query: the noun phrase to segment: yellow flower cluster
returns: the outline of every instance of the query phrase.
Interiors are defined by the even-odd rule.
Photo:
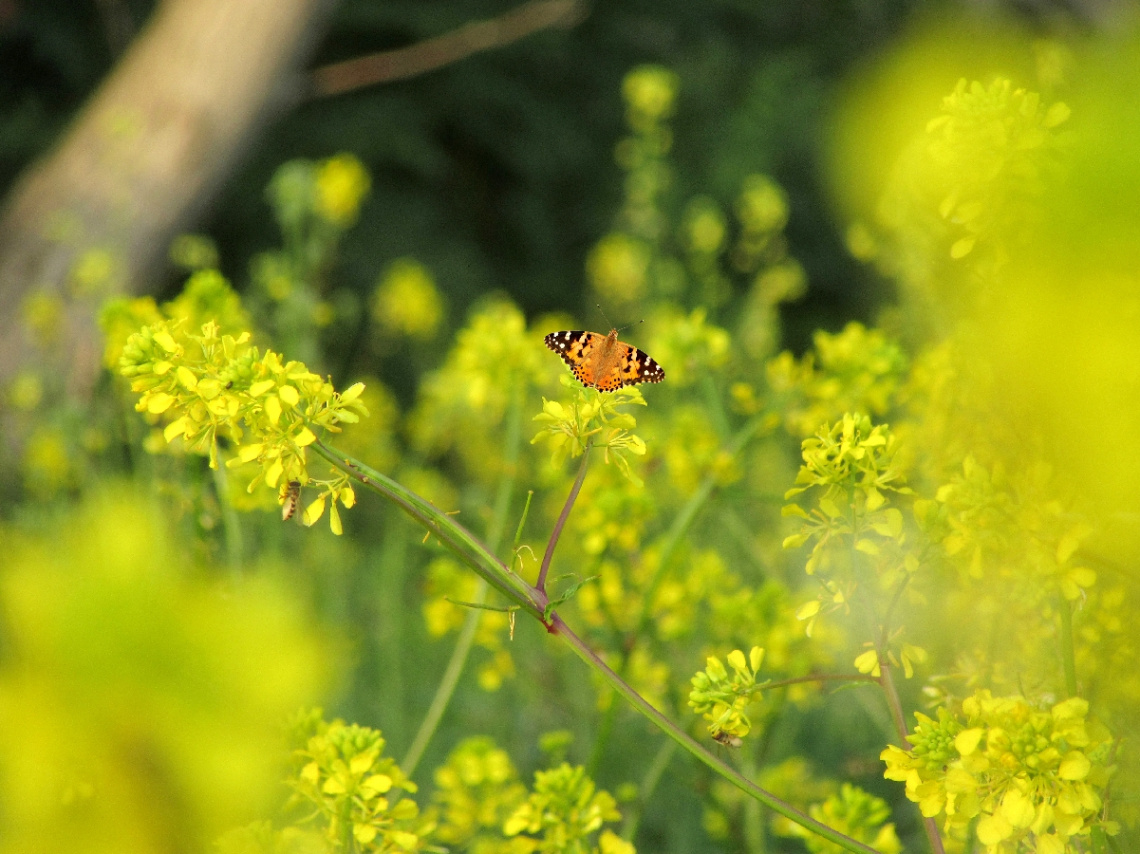
[[[350,834],[354,844],[352,849],[364,852],[410,852],[423,850],[425,841],[435,827],[420,817],[418,805],[409,797],[394,797],[400,792],[415,793],[417,786],[405,777],[394,760],[383,755],[385,741],[379,731],[337,720],[330,723],[319,721],[314,732],[294,755],[300,768],[289,782],[296,793],[313,809],[323,828],[326,841],[338,849]]]
[[[457,334],[456,341],[442,366],[425,377],[421,383],[418,401],[410,416],[410,430],[413,443],[417,449],[429,454],[457,451],[473,476],[493,482],[503,474],[503,427],[506,419],[517,417],[525,391],[553,379],[558,369],[557,360],[549,359],[538,336],[528,331],[525,316],[514,304],[502,299],[492,299],[474,308],[466,326]]]
[[[731,676],[719,658],[711,655],[707,660],[705,670],[696,673],[691,679],[692,689],[689,696],[689,705],[709,722],[708,729],[713,739],[734,745],[751,731],[752,723],[744,711],[764,686],[757,683],[757,673],[763,661],[764,651],[760,646],[753,646],[747,658],[739,648],[729,653],[726,658],[733,672]]]
[[[869,845],[880,854],[900,854],[902,847],[893,823],[888,821],[891,814],[890,805],[885,801],[849,783],[843,783],[837,793],[831,795],[822,802],[810,805],[808,812],[811,817],[839,831],[852,838]],[[781,835],[801,838],[810,854],[842,854],[843,849],[833,843],[823,839],[799,825],[786,821],[779,824]]]
[[[612,232],[601,239],[589,253],[586,266],[591,285],[596,293],[625,302],[633,303],[643,298],[647,290],[652,258],[651,248],[642,239],[620,232]]]
[[[670,117],[673,113],[680,80],[675,73],[661,66],[648,65],[639,67],[628,73],[623,81],[623,94],[628,110],[627,118],[631,126],[637,129],[655,124]]]
[[[582,767],[562,763],[559,767],[543,772],[536,772],[534,789],[524,804],[519,806],[503,827],[505,835],[518,837],[511,849],[512,854],[561,854],[565,852],[581,852],[585,854],[635,854],[634,846],[607,829],[602,831],[603,824],[621,819],[614,798],[606,791],[597,789]],[[595,843],[590,840],[600,830]],[[518,836],[524,833],[532,836]]]
[[[988,854],[1065,854],[1083,849],[1073,838],[1086,837],[1095,826],[1111,834],[1116,828],[1102,816],[1102,798],[1113,769],[1109,763],[1113,739],[1106,729],[1088,717],[1088,701],[1073,697],[1046,709],[1037,709],[1020,697],[993,697],[989,691],[979,691],[962,703],[960,715],[940,708],[937,721],[918,713],[918,725],[910,738],[911,750],[890,746],[882,754],[888,779],[905,782],[907,797],[928,817],[943,816],[946,831],[960,837],[976,819],[976,835]]]
[[[454,849],[489,854],[510,854],[512,842],[503,837],[503,828],[507,820],[527,797],[527,792],[508,754],[485,735],[464,739],[449,755],[446,762],[434,772],[433,815],[438,815],[437,838]]]
[[[804,519],[801,531],[784,539],[785,548],[798,547],[814,537],[817,541],[806,567],[808,574],[814,573],[827,545],[836,538],[853,537],[855,549],[866,554],[878,554],[880,546],[872,537],[877,536],[896,541],[902,537],[902,517],[898,510],[888,507],[887,492],[910,493],[903,474],[894,460],[897,443],[887,424],[873,425],[868,416],[845,414],[842,418],[802,443],[803,463],[796,478],[797,485],[785,493],[785,498],[791,498],[814,488],[823,489],[815,498],[816,508],[809,513],[795,504],[785,505],[784,515]]]
[[[937,210],[942,218],[963,234],[950,247],[950,256],[958,259],[971,253],[978,239],[998,224],[1009,224],[1017,214],[1024,216],[1043,191],[1043,174],[1049,164],[1041,155],[1054,143],[1050,132],[1069,118],[1070,110],[1062,101],[1045,108],[1038,94],[1014,87],[1009,79],[997,78],[987,87],[976,81],[969,83],[963,78],[944,100],[942,114],[928,122],[929,149],[935,172],[948,181]]]
[[[443,303],[430,271],[422,264],[412,258],[402,258],[392,262],[382,276],[373,297],[372,308],[373,317],[388,334],[402,334],[413,338],[428,339],[436,332],[443,317]]]
[[[636,425],[636,420],[628,413],[620,411],[619,407],[628,404],[647,405],[639,390],[632,387],[621,388],[611,393],[603,393],[579,386],[566,378],[564,382],[574,390],[576,397],[567,405],[543,398],[543,411],[532,419],[541,426],[531,443],[546,441],[552,446],[555,466],[559,466],[567,458],[580,456],[589,445],[603,449],[607,464],[612,460],[624,476],[635,482],[639,482],[631,470],[626,455],[643,456],[646,452],[645,442],[631,431]]]
[[[799,361],[786,351],[767,363],[768,382],[780,400],[788,430],[794,435],[810,435],[824,423],[831,423],[845,412],[856,411],[882,416],[888,412],[908,371],[908,361],[899,345],[877,330],[869,330],[860,323],[851,322],[840,333],[816,332],[813,338],[814,348]]]
[[[370,189],[370,176],[358,158],[351,154],[341,153],[317,164],[315,175],[315,210],[328,221],[342,228],[352,225],[356,220],[360,206]]]
[[[967,455],[960,472],[939,488],[936,495],[936,515],[928,510],[930,533],[972,579],[1014,576],[1027,588],[1036,589],[1038,596],[1060,592],[1070,603],[1079,600],[1097,581],[1097,572],[1080,561],[1077,550],[1092,531],[1086,522],[1049,495],[1048,471],[1038,474],[1030,467],[1011,478],[998,466],[986,467]]]
[[[342,393],[298,362],[284,362],[271,350],[263,354],[249,344],[249,334],[221,335],[215,322],[204,323],[199,336],[184,332],[181,324],[160,321],[132,335],[123,347],[119,371],[131,381],[131,389],[141,396],[135,409],[155,417],[171,417],[162,434],[168,443],[180,438],[189,451],[208,455],[212,469],[218,466],[218,437],[228,438],[236,447],[236,455],[226,462],[230,467],[257,462],[258,472],[249,485],[250,492],[261,483],[280,490],[280,501],[294,500],[295,490],[314,482],[322,485],[320,495],[305,509],[304,520],[309,525],[319,519],[331,498],[330,523],[334,533],[342,529],[335,502],[349,508],[356,500],[346,475],[337,472],[332,480],[315,482],[308,472],[306,448],[318,439],[315,430],[338,431],[340,423],[354,423],[366,412],[359,399],[364,387],[358,383]]]

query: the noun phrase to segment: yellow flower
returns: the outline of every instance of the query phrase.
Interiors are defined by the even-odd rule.
[[[384,273],[374,294],[372,310],[374,319],[388,332],[406,335],[413,338],[429,338],[436,332],[443,315],[442,300],[429,270],[413,258],[401,258],[393,262]]]
[[[590,253],[587,260],[587,272],[593,289],[600,295],[604,295],[608,298],[631,302],[642,298],[646,292],[651,254],[650,249],[642,242],[624,233],[611,233],[600,240]]]
[[[655,122],[672,115],[679,86],[679,79],[677,75],[664,67],[653,65],[645,65],[637,68],[628,73],[623,82],[623,95],[628,107],[631,125],[636,127],[642,124]]]
[[[330,222],[343,228],[352,225],[356,220],[361,203],[370,190],[370,177],[357,157],[346,153],[337,155],[322,162],[318,168],[316,178],[316,211]]]

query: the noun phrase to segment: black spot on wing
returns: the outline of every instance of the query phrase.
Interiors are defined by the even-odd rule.
[[[579,331],[560,331],[551,333],[545,336],[544,342],[547,347],[561,356],[569,365],[574,366],[574,361],[569,357],[574,344],[583,340],[590,333]]]
[[[662,367],[651,357],[639,348],[636,352],[635,357],[640,366],[637,378],[634,382],[649,382],[654,383],[663,381],[665,378],[665,373]]]

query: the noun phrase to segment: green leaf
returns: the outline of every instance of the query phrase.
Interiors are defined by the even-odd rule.
[[[571,586],[555,599],[549,601],[544,610],[543,614],[544,620],[549,620],[551,615],[556,607],[572,598],[583,585],[601,576],[594,575],[577,582]],[[569,574],[570,577],[574,577],[574,574]]]
[[[782,547],[785,549],[797,548],[803,545],[811,536],[811,532],[805,532],[797,534],[791,535],[785,538],[782,543]]]

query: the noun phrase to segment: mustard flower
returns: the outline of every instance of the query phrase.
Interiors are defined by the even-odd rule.
[[[312,818],[319,822],[329,843],[339,845],[347,832],[362,852],[410,852],[423,850],[434,827],[420,816],[418,806],[412,798],[395,796],[417,792],[417,786],[404,776],[395,760],[384,756],[385,741],[378,730],[336,720],[330,723],[319,722],[315,731],[293,755],[297,771],[289,782],[298,799],[313,811]]]
[[[654,125],[672,116],[679,87],[679,78],[675,73],[663,67],[655,65],[645,65],[630,71],[623,80],[622,91],[627,107],[627,119],[630,125],[636,129]]]
[[[504,825],[503,832],[508,836],[519,837],[519,842],[511,851],[554,854],[634,854],[634,848],[607,829],[603,831],[603,825],[621,819],[614,798],[606,791],[597,789],[582,767],[563,763],[555,769],[536,772],[534,788],[524,804],[519,806]]]
[[[865,843],[881,854],[900,854],[902,847],[893,823],[888,821],[891,814],[890,805],[884,800],[848,783],[843,783],[838,792],[831,795],[820,803],[813,804],[807,809],[811,817],[858,841]],[[844,849],[837,845],[821,838],[799,825],[785,821],[779,824],[781,835],[802,838],[808,851],[814,854],[840,854]]]
[[[527,797],[526,787],[519,781],[517,772],[507,753],[486,736],[476,736],[464,740],[450,753],[446,762],[434,771],[435,790],[430,814],[438,823],[436,837],[447,845],[484,854],[508,854],[511,843],[502,837],[502,828],[506,821]]]
[[[370,176],[358,158],[351,154],[342,153],[322,161],[317,165],[315,179],[315,211],[337,227],[346,228],[355,223],[362,202],[370,190]]]
[[[437,330],[443,317],[443,303],[430,271],[413,258],[401,258],[391,263],[383,274],[373,296],[372,309],[373,317],[386,332],[422,339],[430,338]]]
[[[1077,852],[1073,839],[1088,835],[1095,826],[1113,834],[1117,827],[1103,817],[1103,797],[1113,769],[1109,764],[1113,738],[1103,726],[1088,718],[1088,701],[1073,697],[1049,707],[1037,707],[1020,697],[993,697],[989,691],[980,691],[963,701],[959,713],[940,708],[937,721],[920,714],[908,751],[892,745],[882,752],[886,778],[906,782],[906,794],[927,817],[943,816],[945,830],[959,835],[975,819],[977,836],[988,854],[1017,854],[1024,851]]]
[[[744,710],[763,689],[764,683],[757,684],[757,673],[763,661],[764,649],[754,645],[746,658],[741,650],[734,650],[725,658],[732,669],[731,676],[719,658],[711,656],[707,659],[706,668],[693,676],[691,680],[692,688],[689,695],[689,705],[707,721],[710,734],[716,740],[722,735],[741,740],[751,731],[752,724]]]
[[[313,524],[329,506],[332,531],[341,533],[341,522],[335,505],[338,501],[348,509],[356,500],[347,476],[334,469],[332,480],[315,480],[309,475],[306,448],[317,440],[317,431],[338,432],[340,423],[355,423],[366,411],[359,399],[364,387],[358,383],[342,393],[298,362],[283,363],[276,353],[249,346],[249,335],[221,335],[215,322],[203,324],[200,336],[184,333],[181,324],[162,322],[144,328],[125,342],[119,371],[131,381],[131,389],[141,396],[135,408],[153,417],[170,419],[162,433],[168,443],[180,438],[189,451],[206,455],[214,469],[218,464],[218,441],[221,436],[235,444],[235,453],[226,466],[257,463],[258,472],[249,485],[250,492],[262,482],[275,490],[295,482],[302,486],[318,486],[321,492],[304,510],[305,524]],[[280,500],[284,502],[288,493],[281,491]]]
[[[613,232],[603,237],[590,252],[587,258],[586,269],[591,286],[597,294],[627,302],[632,302],[642,299],[647,292],[652,256],[651,248],[642,239],[620,232]]]
[[[643,440],[630,431],[636,426],[636,419],[619,408],[629,404],[647,405],[639,390],[633,387],[623,387],[607,394],[590,388],[583,388],[566,376],[561,381],[574,392],[574,399],[567,405],[543,398],[543,411],[532,418],[541,428],[532,440],[532,445],[544,440],[552,447],[555,466],[567,458],[580,456],[589,445],[603,451],[605,461],[614,463],[621,473],[635,483],[641,484],[630,468],[627,455],[642,456],[646,453],[646,446]]]

